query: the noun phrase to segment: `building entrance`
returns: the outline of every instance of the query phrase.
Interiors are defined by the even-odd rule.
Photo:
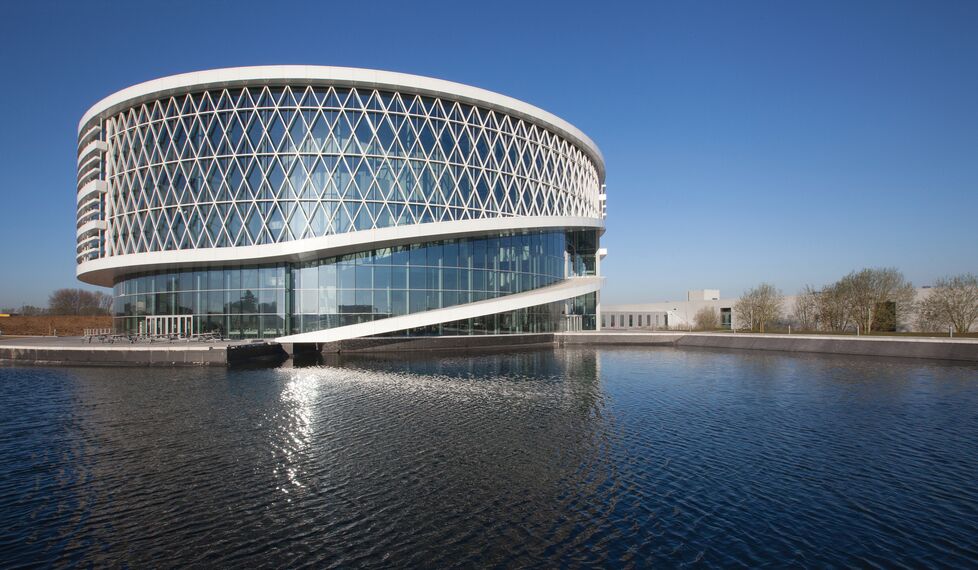
[[[193,319],[192,315],[175,315],[171,316],[147,316],[140,331],[140,335],[152,336],[171,335],[176,335],[182,337],[187,337],[193,335]]]
[[[563,321],[564,325],[563,327],[565,332],[578,332],[583,330],[583,320],[581,315],[565,315]]]

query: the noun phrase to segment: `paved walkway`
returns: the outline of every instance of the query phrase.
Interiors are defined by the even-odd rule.
[[[243,344],[251,344],[251,340],[224,340],[208,341],[186,340],[155,340],[151,342],[144,340],[134,343],[124,340],[114,342],[102,342],[95,338],[89,342],[88,338],[79,336],[63,337],[41,336],[24,336],[14,337],[0,336],[0,347],[66,349],[78,348],[91,349],[101,348],[110,349],[121,349],[160,348],[177,349],[181,347],[197,348],[216,347],[224,347]]]

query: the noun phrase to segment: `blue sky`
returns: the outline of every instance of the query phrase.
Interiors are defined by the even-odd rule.
[[[821,285],[863,266],[897,266],[917,285],[947,274],[978,270],[978,2],[507,2],[157,2],[5,2],[0,20],[1,108],[7,110],[0,129],[0,306],[43,304],[52,289],[79,285],[74,276],[74,157],[77,121],[88,107],[115,90],[160,76],[215,67],[291,63],[369,67],[433,76],[498,91],[552,111],[590,134],[605,154],[609,195],[605,303],[681,299],[689,288],[720,288],[726,297],[765,280],[792,294],[805,284]]]

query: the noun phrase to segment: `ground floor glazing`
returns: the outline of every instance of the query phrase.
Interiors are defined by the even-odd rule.
[[[553,285],[568,276],[593,275],[597,241],[593,231],[540,231],[446,240],[372,250],[296,263],[213,267],[132,275],[115,282],[114,324],[119,332],[151,333],[158,328],[146,322],[148,317],[189,316],[193,333],[213,333],[232,338],[269,338],[344,326],[501,297]],[[534,308],[408,332],[403,334],[505,334],[511,332],[551,332],[563,327],[561,315],[579,315],[584,330],[594,329],[596,302],[592,299],[563,302],[557,318],[552,316],[554,308]]]

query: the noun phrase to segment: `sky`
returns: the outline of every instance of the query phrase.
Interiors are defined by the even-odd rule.
[[[0,110],[0,306],[43,305],[54,288],[82,286],[75,278],[74,244],[76,129],[83,112],[106,95],[133,84],[166,75],[218,67],[281,64],[337,65],[400,71],[466,83],[515,97],[557,114],[587,133],[602,150],[607,166],[608,215],[602,303],[632,303],[683,299],[687,289],[719,288],[724,298],[766,281],[792,295],[807,283],[818,287],[862,267],[898,267],[914,284],[925,285],[944,275],[978,271],[978,2],[827,1],[655,2],[382,2],[115,1],[59,2],[5,0],[0,7]]]

